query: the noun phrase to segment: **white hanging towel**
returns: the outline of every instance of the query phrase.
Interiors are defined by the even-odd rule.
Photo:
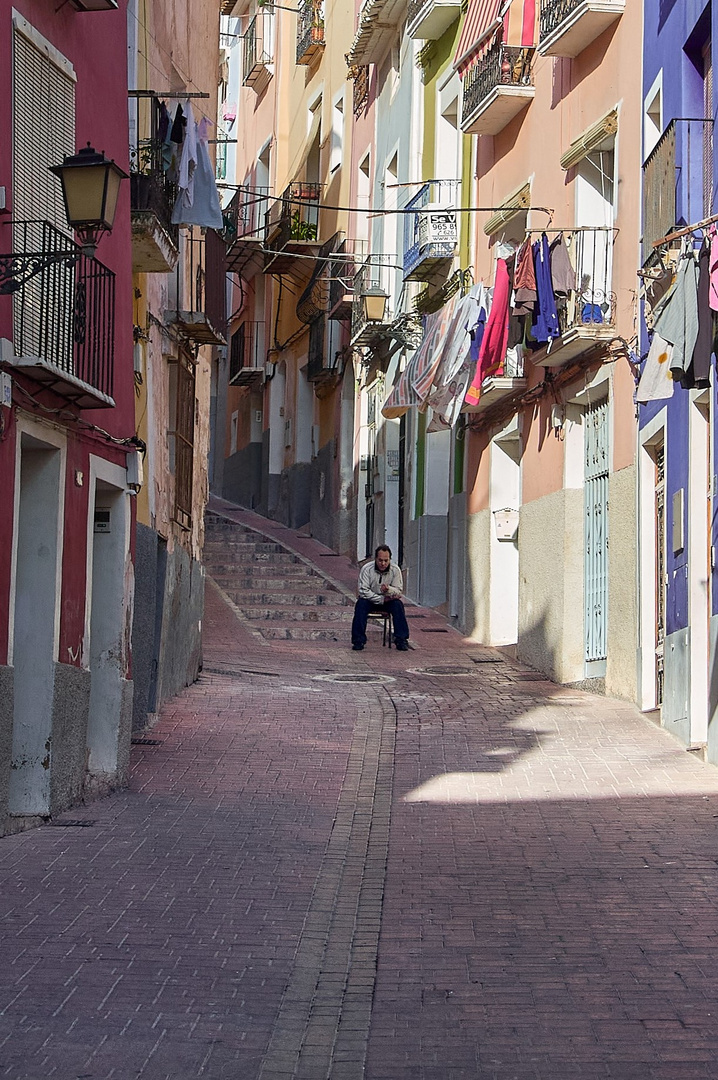
[[[221,230],[223,226],[223,219],[213,170],[208,150],[207,125],[204,119],[198,127],[188,105],[188,124],[180,163],[179,184],[180,190],[172,215],[172,223],[182,225],[194,225]],[[192,132],[191,139],[189,134],[190,128]]]
[[[636,393],[636,402],[641,403],[672,398],[675,386],[670,369],[674,347],[663,339],[659,333],[654,332],[649,351],[641,375]]]

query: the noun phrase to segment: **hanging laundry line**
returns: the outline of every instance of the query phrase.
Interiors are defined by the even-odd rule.
[[[678,239],[705,228],[710,225],[718,222],[718,214],[715,214],[700,221],[682,228],[667,235],[652,244],[654,249],[665,246],[674,240]]]

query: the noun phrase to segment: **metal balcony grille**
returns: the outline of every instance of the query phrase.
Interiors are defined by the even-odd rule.
[[[130,146],[130,187],[132,211],[152,211],[177,248],[179,227],[171,222],[171,215],[178,192],[177,186],[168,179],[164,158],[164,147],[160,136],[161,102],[159,98],[137,90],[132,93],[130,99],[133,103],[133,139]]]
[[[475,112],[489,95],[499,86],[533,86],[533,73],[532,66],[535,49],[527,47],[507,46],[498,39],[468,69],[463,80],[462,95],[462,116],[467,119]]]
[[[616,295],[612,288],[612,267],[615,230],[607,227],[585,227],[572,231],[564,231],[564,237],[576,275],[576,287],[565,298],[560,296],[558,306],[559,324],[562,335],[577,327],[590,327],[611,326],[615,325],[616,305]]]
[[[422,187],[407,205],[407,209],[416,209],[417,213],[404,215],[404,248],[403,265],[405,278],[416,271],[423,263],[427,263],[427,272],[431,272],[437,263],[453,257],[456,245],[455,241],[433,242],[423,235],[421,219],[419,211],[428,205],[444,207],[455,207],[458,201],[459,181],[430,181]],[[452,224],[455,231],[455,216]]]
[[[190,226],[185,235],[181,258],[177,264],[176,277],[177,309],[168,313],[170,318],[188,339],[198,344],[225,344],[226,314],[226,246],[224,240],[213,230],[209,228],[204,236],[199,227]]]
[[[352,342],[357,342],[368,334],[380,333],[392,322],[391,299],[393,278],[396,256],[389,254],[372,254],[359,268],[354,279],[353,290],[354,298],[352,310],[351,335]],[[380,289],[388,295],[384,319],[381,324],[369,323],[366,316],[363,298],[372,289]]]
[[[247,372],[263,371],[264,359],[264,346],[266,331],[265,323],[258,321],[246,321],[239,325],[231,337],[230,348],[229,380],[230,384],[242,383]]]
[[[283,193],[281,199],[274,202],[267,214],[267,246],[274,250],[281,250],[292,241],[316,241],[318,237],[319,213],[319,204],[322,188],[320,184],[296,182],[289,185]]]
[[[353,113],[355,117],[359,116],[365,108],[368,101],[369,87],[369,65],[362,65],[360,66],[353,66],[349,71],[349,76],[353,81]]]
[[[267,66],[272,63],[271,44],[271,14],[265,13],[258,13],[250,21],[243,39],[242,57],[243,61],[243,81],[245,85],[253,86],[267,74]]]
[[[297,32],[296,59],[297,64],[308,64],[312,63],[317,53],[325,47],[323,5],[321,0],[305,0],[298,9]]]
[[[13,294],[13,345],[17,358],[36,357],[111,398],[113,390],[114,356],[115,274],[96,259],[87,257],[73,241],[46,221],[14,221],[12,225],[12,253],[0,256],[0,264],[9,261],[34,270]]]
[[[225,239],[229,249],[237,241],[246,240],[263,242],[264,238],[266,217],[270,204],[269,199],[272,189],[268,187],[244,187],[236,192],[223,214]]]
[[[699,221],[710,214],[712,179],[713,137],[713,120],[701,118],[677,118],[672,120],[643,165],[643,264],[650,262],[655,253],[653,245],[677,227]]]
[[[540,40],[545,39],[571,15],[585,0],[541,0],[539,21]]]
[[[410,0],[407,11],[407,24],[412,24],[423,10],[430,7],[433,1],[434,0]]]

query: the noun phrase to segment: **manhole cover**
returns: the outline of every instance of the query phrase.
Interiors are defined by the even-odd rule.
[[[427,667],[418,669],[413,669],[413,673],[422,675],[439,676],[450,676],[473,675],[474,671],[468,668],[455,666],[446,665],[446,666]]]
[[[312,676],[315,681],[325,681],[339,683],[388,683],[396,681],[393,677],[380,674],[372,674],[335,673]]]
[[[164,740],[149,738],[138,737],[138,738],[133,737],[130,744],[135,745],[150,746],[161,745]]]

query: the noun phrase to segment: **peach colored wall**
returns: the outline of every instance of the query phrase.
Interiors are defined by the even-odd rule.
[[[617,305],[617,334],[629,340],[635,332],[636,279],[640,226],[641,140],[642,89],[639,51],[642,29],[642,4],[629,2],[622,17],[575,60],[536,56],[534,73],[536,92],[532,103],[496,137],[479,137],[475,198],[478,206],[497,206],[530,178],[532,205],[553,208],[553,227],[576,225],[574,173],[561,170],[559,157],[581,133],[618,105],[616,223],[618,231],[613,252],[613,284]],[[544,398],[538,416],[526,415],[524,420],[526,436],[522,475],[523,503],[560,489],[563,483],[563,448],[553,436],[542,437],[552,399]],[[635,453],[635,419],[632,401],[633,381],[625,358],[614,364],[613,463],[614,470],[632,463]],[[475,219],[477,277],[493,282],[493,251],[483,229],[488,213],[478,213]],[[529,226],[535,228],[547,222],[546,215],[536,212],[529,216]],[[542,380],[543,371],[534,369],[527,372],[530,386]],[[572,396],[570,386],[562,391],[564,399]]]

